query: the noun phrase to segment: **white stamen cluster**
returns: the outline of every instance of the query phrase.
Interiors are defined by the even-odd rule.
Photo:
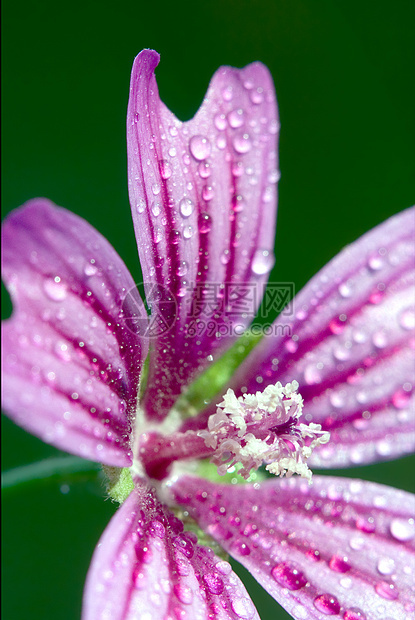
[[[219,474],[223,475],[236,465],[241,464],[239,472],[244,478],[248,478],[252,469],[257,470],[264,462],[268,471],[276,475],[289,477],[296,473],[310,481],[312,474],[306,463],[316,445],[328,443],[331,434],[321,430],[321,425],[312,423],[308,425],[299,422],[303,406],[303,398],[297,393],[298,383],[294,381],[284,386],[280,383],[267,386],[263,392],[258,391],[255,395],[247,394],[237,398],[232,389],[228,389],[223,401],[218,405],[216,413],[210,416],[207,430],[199,431],[198,435],[204,439],[206,446],[215,450],[211,462],[217,465]]]

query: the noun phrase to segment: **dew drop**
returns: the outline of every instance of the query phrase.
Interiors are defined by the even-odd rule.
[[[229,263],[230,257],[230,252],[229,250],[225,250],[221,255],[220,259],[222,264],[225,265]]]
[[[399,594],[397,589],[395,585],[391,583],[385,581],[381,581],[375,586],[375,590],[379,596],[385,599],[390,600],[396,600]]]
[[[346,620],[366,620],[367,618],[363,611],[355,607],[354,607],[345,611],[343,615],[343,619]]]
[[[244,132],[239,132],[234,136],[233,140],[233,144],[235,151],[241,154],[244,154],[250,151],[252,147],[251,139],[248,133]]]
[[[154,230],[153,235],[154,242],[157,244],[158,243],[162,240],[163,236],[163,235],[162,231],[160,227],[156,227]]]
[[[140,214],[144,212],[146,207],[146,204],[144,199],[140,198],[137,203],[137,210]]]
[[[170,178],[172,174],[172,170],[170,165],[168,161],[162,160],[160,163],[160,172],[163,179],[166,180]]]
[[[63,301],[67,296],[67,289],[66,284],[63,283],[59,277],[46,279],[43,284],[43,287],[46,294],[52,301]]]
[[[406,392],[403,390],[398,390],[393,394],[392,398],[392,402],[394,406],[398,409],[403,409],[407,406],[410,399],[410,393]]]
[[[305,369],[304,372],[304,378],[307,384],[310,385],[319,384],[321,381],[321,375],[319,371],[316,366],[317,365],[312,364],[308,364]]]
[[[307,582],[307,580],[302,572],[299,571],[294,567],[286,563],[282,563],[272,567],[271,574],[274,580],[284,587],[290,590],[297,590],[305,586]]]
[[[200,213],[198,220],[198,225],[199,231],[202,235],[207,233],[211,230],[212,224],[211,218],[209,214],[205,213]]]
[[[340,609],[340,605],[336,597],[332,595],[328,594],[321,594],[314,599],[313,603],[315,608],[321,612],[326,615],[335,615],[339,613]]]
[[[189,225],[190,226],[185,226],[183,229],[183,237],[186,239],[190,239],[193,235],[193,228]]]
[[[406,541],[410,540],[414,537],[415,533],[415,522],[413,518],[407,519],[397,518],[393,519],[390,525],[390,532],[394,538],[400,541]]]
[[[219,131],[221,131],[225,130],[227,126],[227,122],[225,114],[219,114],[219,113],[215,115],[214,119],[214,123],[216,127]]]
[[[215,567],[221,574],[225,575],[229,575],[232,571],[232,567],[229,562],[228,562],[224,560],[220,560],[215,566]]]
[[[183,585],[182,583],[177,583],[179,584],[175,584],[174,589],[173,587],[174,592],[182,604],[188,605],[192,603],[193,599],[193,594],[192,589],[188,586]]]
[[[159,202],[154,202],[152,205],[151,209],[154,216],[154,217],[158,217],[160,214],[161,210],[161,206]]]
[[[240,540],[236,540],[233,544],[232,547],[237,553],[243,556],[245,556],[249,555],[251,551],[248,545]]]
[[[242,109],[238,108],[239,109],[232,110],[228,115],[228,119],[229,125],[233,128],[237,128],[241,127],[244,123],[244,113]]]
[[[188,269],[188,265],[186,261],[181,261],[178,267],[177,268],[176,272],[178,276],[182,276],[186,275]]]
[[[200,177],[204,179],[208,178],[211,174],[211,170],[210,166],[208,162],[203,161],[199,163],[198,168],[198,172]]]
[[[152,191],[154,195],[158,195],[160,193],[161,189],[160,185],[156,183],[152,187]]]
[[[202,197],[206,202],[211,201],[214,195],[213,189],[211,186],[207,185],[203,187],[202,192]]]
[[[345,322],[342,320],[343,316],[342,314],[341,317],[336,318],[332,320],[329,324],[330,331],[334,334],[339,334],[343,332],[345,327]]]
[[[382,257],[381,259],[378,255],[374,255],[368,259],[368,266],[370,270],[375,271],[382,269],[384,263],[383,262]]]
[[[204,575],[203,579],[209,591],[213,594],[218,595],[222,593],[224,589],[224,584],[222,580],[218,574],[213,572],[209,572]]]
[[[411,330],[415,328],[415,313],[413,309],[411,308],[407,308],[400,314],[399,321],[401,327],[407,330]]]
[[[252,102],[253,103],[257,105],[262,103],[264,98],[263,92],[263,88],[261,87],[256,88],[258,89],[253,90],[250,94],[250,98]]]
[[[351,566],[348,562],[346,557],[342,557],[337,555],[333,555],[329,562],[329,567],[336,572],[343,573],[345,573],[350,570]]]
[[[88,263],[85,266],[84,271],[85,275],[89,277],[90,277],[96,274],[98,270],[97,268],[94,264]]]
[[[222,96],[225,101],[231,101],[233,97],[233,90],[232,86],[229,85],[222,90]]]
[[[395,564],[394,559],[386,557],[382,557],[384,558],[380,558],[377,564],[377,569],[380,574],[385,575],[389,575],[393,573],[395,569]]]
[[[244,171],[244,167],[242,163],[243,162],[237,161],[239,162],[234,162],[232,166],[232,172],[233,176],[238,178],[242,175]]]
[[[243,211],[246,205],[245,201],[242,195],[238,195],[236,196],[235,196],[232,202],[232,206],[233,210],[235,213],[239,213]]]
[[[373,533],[375,530],[375,525],[373,517],[358,517],[356,521],[356,525],[357,529],[366,533]]]
[[[209,156],[211,152],[211,146],[209,141],[206,137],[199,135],[194,135],[190,140],[189,147],[191,153],[196,160],[201,161],[205,160]]]
[[[179,209],[182,216],[186,218],[190,216],[192,214],[194,207],[194,205],[191,199],[187,197],[185,197],[180,200],[179,205]]]
[[[384,330],[379,330],[374,333],[372,337],[372,341],[375,346],[380,349],[382,349],[386,347],[388,343],[386,334]]]
[[[342,283],[338,288],[340,294],[343,298],[347,298],[350,297],[352,293],[351,289],[346,283]]]
[[[311,561],[316,562],[320,561],[321,560],[321,556],[319,551],[315,549],[309,549],[306,554],[306,555]]]
[[[245,620],[251,619],[255,612],[255,609],[250,599],[244,598],[239,598],[232,600],[231,605],[234,612],[241,618]]]
[[[253,259],[251,268],[253,272],[258,275],[262,275],[266,274],[270,272],[274,264],[274,258],[273,253],[267,250],[258,249],[255,253]]]

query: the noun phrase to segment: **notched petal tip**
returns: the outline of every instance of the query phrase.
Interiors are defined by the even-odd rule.
[[[144,49],[135,57],[132,70],[132,76],[139,74],[148,74],[153,73],[155,69],[159,63],[160,59],[160,55],[157,51],[150,49]]]

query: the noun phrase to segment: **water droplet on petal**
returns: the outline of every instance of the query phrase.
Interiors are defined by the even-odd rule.
[[[211,201],[214,195],[213,188],[210,186],[207,185],[203,187],[202,192],[202,197],[206,202]]]
[[[194,208],[194,204],[190,198],[184,197],[186,198],[181,199],[179,203],[179,209],[182,216],[186,218],[190,216],[192,213]]]
[[[232,86],[229,85],[222,90],[222,96],[225,101],[231,101],[233,97],[233,90]]]
[[[373,344],[378,348],[381,349],[386,347],[388,343],[386,334],[384,330],[378,330],[373,334],[372,339]]]
[[[264,97],[263,93],[263,89],[262,87],[258,87],[258,88],[252,91],[250,95],[251,102],[257,105],[263,102]]]
[[[222,593],[224,589],[224,584],[222,580],[218,574],[213,572],[209,572],[211,573],[206,573],[203,577],[204,582],[205,582],[208,589],[212,594],[218,595]]]
[[[329,567],[336,572],[343,573],[349,571],[351,567],[349,563],[348,562],[346,557],[342,557],[337,555],[333,555],[329,563]]]
[[[54,278],[49,278],[44,281],[43,286],[45,292],[48,297],[53,301],[63,301],[67,296],[67,289],[66,284],[61,281],[60,277],[56,277]]]
[[[398,591],[395,585],[391,583],[384,581],[380,581],[375,587],[375,591],[383,598],[389,600],[396,600],[399,595]]]
[[[366,620],[367,618],[363,611],[355,607],[354,607],[345,611],[343,615],[343,619],[346,620]]]
[[[209,156],[211,152],[211,146],[209,141],[206,137],[199,135],[191,137],[189,145],[190,151],[194,158],[199,161],[205,160]]]
[[[352,292],[350,287],[345,283],[342,283],[338,288],[339,292],[342,297],[346,298],[350,297]]]
[[[252,147],[251,139],[248,133],[244,132],[238,132],[233,139],[233,144],[235,151],[241,154],[244,154],[250,151]]]
[[[233,610],[238,616],[244,620],[250,619],[254,615],[255,611],[254,605],[250,599],[244,598],[233,599],[231,605]]]
[[[272,268],[274,264],[274,256],[272,252],[265,250],[258,249],[255,253],[253,258],[252,265],[252,272],[258,275],[263,275],[269,273]]]
[[[403,390],[398,390],[393,394],[392,398],[392,402],[394,406],[398,409],[403,409],[407,406],[411,396],[410,393],[406,392]]]
[[[188,269],[188,265],[186,261],[181,261],[178,267],[177,268],[176,272],[178,276],[182,276],[186,275]]]
[[[85,275],[89,277],[94,275],[96,274],[98,270],[96,266],[94,264],[88,263],[85,266],[84,271]]]
[[[193,593],[191,588],[181,583],[177,583],[179,584],[175,584],[173,590],[180,602],[186,605],[192,604],[193,598]]]
[[[375,271],[382,269],[384,263],[382,259],[379,255],[374,255],[368,259],[368,266],[370,270]]]
[[[203,161],[199,163],[198,168],[198,172],[200,177],[204,179],[208,178],[211,174],[211,170],[210,166],[208,162]]]
[[[406,309],[401,313],[399,318],[399,322],[402,328],[409,330],[411,330],[415,328],[415,313],[413,309],[411,308],[407,308],[409,309]]]
[[[193,235],[193,228],[189,225],[190,226],[185,226],[183,229],[183,237],[186,239],[190,239]]]
[[[154,202],[152,205],[151,209],[154,216],[154,217],[158,217],[161,211],[161,206],[159,202]]]
[[[321,381],[321,374],[319,370],[314,364],[308,364],[305,369],[304,372],[304,378],[307,384],[310,385],[319,384]]]
[[[219,131],[223,131],[227,126],[227,122],[225,114],[221,113],[220,115],[219,113],[215,115],[214,119],[214,123],[216,127]]]
[[[307,582],[307,580],[302,572],[301,572],[294,567],[286,563],[282,563],[272,567],[271,574],[274,580],[276,581],[282,586],[290,590],[297,590],[305,586]]]
[[[225,250],[221,255],[220,259],[222,264],[225,265],[229,263],[230,257],[230,252],[229,250]]]
[[[406,541],[410,540],[414,537],[415,533],[415,522],[413,518],[407,519],[397,518],[393,519],[390,525],[390,532],[394,538],[400,541]]]
[[[232,110],[228,115],[228,119],[229,125],[233,128],[237,128],[241,127],[244,123],[244,114],[242,108],[237,108],[239,109]]]
[[[378,560],[377,567],[378,572],[384,575],[389,575],[393,573],[395,569],[395,563],[393,559],[387,557],[383,557]]]
[[[248,545],[240,540],[236,540],[232,545],[232,549],[237,553],[243,556],[245,556],[249,555],[251,551]]]
[[[172,170],[170,165],[168,161],[162,160],[160,163],[160,167],[161,175],[164,180],[166,180],[170,178],[172,174]]]
[[[314,599],[313,603],[316,609],[326,615],[337,615],[340,610],[340,606],[339,602],[335,596],[328,594],[321,594]]]
[[[143,213],[146,207],[146,202],[144,201],[145,200],[141,198],[138,200],[137,207],[138,213]]]
[[[199,233],[204,234],[208,233],[211,229],[212,223],[210,215],[206,213],[201,213],[199,216],[198,221]]]

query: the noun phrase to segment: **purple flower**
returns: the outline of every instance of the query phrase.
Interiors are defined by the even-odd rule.
[[[151,318],[147,313],[128,270],[108,242],[84,220],[44,199],[34,200],[12,213],[3,225],[3,275],[16,307],[13,316],[3,324],[4,407],[15,422],[58,448],[103,463],[110,478],[131,491],[105,531],[93,557],[85,591],[83,620],[208,619],[250,619],[259,617],[245,589],[222,554],[224,550],[241,562],[295,619],[338,617],[348,620],[384,618],[407,620],[415,609],[410,587],[413,583],[415,527],[413,498],[409,493],[358,480],[317,476],[312,479],[306,462],[322,467],[368,463],[409,453],[414,448],[413,386],[414,336],[414,210],[408,210],[382,224],[341,252],[294,298],[294,313],[280,314],[271,331],[247,357],[227,387],[199,413],[183,406],[187,387],[239,337],[256,313],[273,260],[278,169],[276,138],[279,128],[273,85],[266,68],[257,62],[243,69],[221,68],[214,76],[201,108],[193,120],[181,124],[159,100],[154,73],[159,57],[146,49],[134,61],[127,121],[129,185],[133,218]],[[236,472],[228,486],[197,476],[198,459],[209,457],[221,473]],[[248,479],[263,462],[277,477],[237,486],[237,471]]]

